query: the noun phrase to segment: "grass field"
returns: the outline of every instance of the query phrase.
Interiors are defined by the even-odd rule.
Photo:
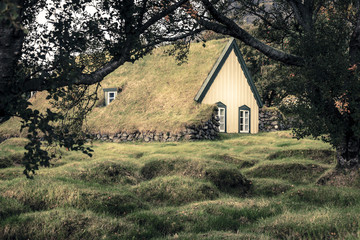
[[[52,168],[40,169],[34,180],[25,179],[20,164],[22,147],[26,142],[22,139],[10,139],[0,144],[0,193],[0,239],[269,239],[360,239],[360,181],[355,179],[350,187],[325,186],[316,184],[319,178],[333,171],[335,164],[334,153],[330,146],[322,142],[310,139],[294,140],[288,131],[253,135],[222,135],[219,141],[164,143],[126,143],[122,144],[94,142],[95,155],[91,158],[79,153],[60,150],[62,157],[54,161]],[[16,166],[6,167],[14,162]]]

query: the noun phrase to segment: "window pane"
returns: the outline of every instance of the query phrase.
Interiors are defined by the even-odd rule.
[[[114,98],[115,93],[111,92],[109,94],[109,98]]]
[[[225,121],[225,117],[224,116],[220,116],[220,123],[224,123]]]
[[[248,132],[249,130],[249,126],[247,125],[245,125],[245,131]]]
[[[225,126],[226,125],[222,124],[220,126],[220,131],[225,131]]]
[[[220,115],[225,115],[225,109],[221,108],[220,109]]]
[[[109,99],[109,103],[110,103],[115,99],[111,98]]]

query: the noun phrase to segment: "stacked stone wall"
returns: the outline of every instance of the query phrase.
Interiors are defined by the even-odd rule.
[[[276,109],[274,109],[264,108],[259,110],[259,131],[268,132],[274,131],[285,130],[289,129],[289,126],[280,111]]]
[[[187,125],[183,131],[173,132],[147,131],[134,131],[132,132],[124,131],[114,134],[103,134],[99,133],[94,136],[96,139],[104,141],[117,142],[141,141],[148,142],[173,142],[183,140],[214,140],[218,137],[219,129],[218,130],[219,122],[219,118],[213,114],[211,118],[207,121],[198,125],[188,126]]]

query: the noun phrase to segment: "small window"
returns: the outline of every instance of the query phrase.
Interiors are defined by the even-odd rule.
[[[115,101],[115,92],[109,92],[108,95],[108,104],[112,102],[114,99]]]
[[[225,108],[219,107],[218,106],[218,111],[219,123],[220,123],[219,127],[219,131],[221,132],[225,132],[225,112],[226,112]]]
[[[105,106],[109,105],[112,101],[114,101],[117,96],[119,89],[117,88],[104,88],[106,89],[102,89],[104,90]]]
[[[240,110],[240,133],[249,133],[250,129],[249,122],[250,122],[249,118],[250,114],[249,110]]]

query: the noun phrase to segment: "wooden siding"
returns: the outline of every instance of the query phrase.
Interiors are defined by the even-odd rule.
[[[217,76],[201,103],[210,104],[214,104],[217,102],[221,102],[227,106],[226,127],[228,133],[235,133],[239,132],[239,107],[246,105],[251,109],[251,120],[250,133],[258,133],[258,118],[259,108],[253,93],[250,87],[239,62],[235,53],[233,49]]]

